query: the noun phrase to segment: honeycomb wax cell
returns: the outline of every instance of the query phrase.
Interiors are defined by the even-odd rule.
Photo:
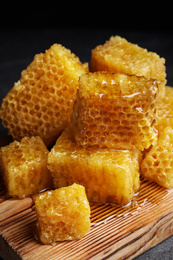
[[[139,188],[140,184],[139,175],[139,163],[141,159],[141,153],[136,150],[131,151],[125,150],[115,150],[106,148],[94,149],[86,149],[76,144],[71,127],[70,125],[66,130],[64,130],[49,154],[48,159],[48,168],[50,169],[55,187],[56,188],[67,186],[76,183],[83,185],[85,187],[87,195],[89,201],[103,203],[113,203],[123,205],[127,204],[132,198],[134,194]]]
[[[118,36],[112,36],[105,44],[97,46],[92,52],[90,64],[91,71],[107,71],[111,72],[127,74],[140,76],[144,76],[148,79],[152,78],[157,80],[159,84],[159,96],[164,96],[166,80],[166,76],[165,59],[160,57],[156,53],[147,51],[146,49],[142,48],[135,44],[129,42],[125,39]]]
[[[163,131],[165,127],[170,126],[173,128],[173,87],[166,86],[165,89],[165,97],[158,99],[156,103],[156,128],[158,131],[159,136]]]
[[[156,145],[152,147],[150,151],[146,154],[144,159],[141,164],[141,171],[144,177],[147,179],[154,181],[160,185],[164,187],[169,189],[173,188],[173,155],[172,157],[173,151],[173,129],[170,127],[166,127],[160,135],[158,139],[158,141]]]
[[[52,178],[50,173],[47,167],[47,159],[49,151],[48,150],[43,142],[40,137],[26,137],[21,140],[21,142],[15,141],[10,144],[6,146],[1,148],[0,159],[0,165],[3,176],[4,182],[7,189],[8,194],[12,197],[16,197],[21,199],[31,195],[35,194],[44,189],[52,187]]]
[[[90,208],[89,203],[87,199],[84,187],[80,185],[74,184],[73,185],[50,191],[44,193],[37,196],[35,201],[37,220],[38,231],[40,240],[44,244],[53,244],[57,241],[61,241],[68,240],[78,239],[82,238],[85,234],[89,232],[90,226]]]
[[[88,72],[88,68],[87,64],[82,64],[76,56],[60,44],[54,44],[46,52],[35,55],[34,59],[31,63],[21,74],[21,78],[14,86],[3,100],[0,111],[0,115],[3,125],[8,128],[9,132],[13,137],[15,139],[19,140],[26,136],[39,136],[42,138],[46,145],[53,143],[64,127],[68,125],[73,109],[73,104],[76,97],[76,93],[78,86],[79,75]]]
[[[117,74],[105,72],[96,72],[94,73],[83,74],[80,78],[79,83],[80,87],[77,93],[77,99],[74,106],[74,112],[72,118],[72,122],[74,126],[75,139],[78,144],[84,147],[94,146],[97,147],[104,147],[120,149],[130,149],[135,147],[142,151],[144,148],[148,148],[156,140],[157,132],[154,126],[156,114],[155,104],[157,99],[158,91],[157,83],[153,79],[148,80],[144,77],[130,76],[122,74]]]

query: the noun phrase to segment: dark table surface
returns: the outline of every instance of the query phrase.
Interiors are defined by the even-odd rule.
[[[20,77],[21,71],[26,68],[33,59],[34,55],[38,53],[43,52],[47,49],[54,43],[60,43],[73,52],[78,56],[82,62],[89,62],[92,49],[96,46],[103,43],[113,35],[119,35],[126,38],[127,40],[137,44],[142,47],[155,52],[166,59],[167,81],[168,85],[173,86],[173,31],[169,30],[157,30],[119,29],[107,27],[85,27],[87,26],[75,27],[65,26],[63,27],[24,27],[0,28],[0,102],[14,84]],[[136,260],[152,259],[163,260],[173,259],[173,236],[136,258]],[[0,123],[0,138],[7,134],[7,132]]]

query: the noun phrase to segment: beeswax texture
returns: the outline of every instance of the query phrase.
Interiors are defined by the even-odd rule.
[[[151,180],[168,189],[173,188],[173,156],[172,158],[173,150],[173,129],[170,127],[166,127],[160,135],[157,144],[151,148],[151,150],[146,154],[144,159],[142,162],[141,167],[141,171],[144,177]]]
[[[43,142],[40,137],[24,137],[21,142],[15,141],[7,146],[1,148],[0,163],[1,168],[5,185],[7,189],[8,194],[12,197],[16,197],[21,199],[31,195],[35,194],[44,189],[52,187],[52,178],[50,173],[47,167],[47,160],[49,151],[48,150]]]
[[[74,106],[74,112],[72,118],[73,125],[74,127],[75,139],[78,145],[85,147],[93,146],[98,147],[104,147],[120,149],[131,149],[135,147],[140,150],[150,147],[155,141],[157,136],[157,132],[155,128],[156,118],[156,102],[158,93],[158,89],[156,81],[142,77],[131,76],[120,74],[116,74],[104,72],[96,72],[82,75],[79,81],[79,89],[77,93],[77,99]]]
[[[54,44],[46,52],[35,55],[34,59],[28,67],[21,74],[21,78],[14,86],[3,100],[0,111],[0,115],[3,125],[8,128],[9,132],[13,137],[15,139],[20,140],[26,136],[39,136],[42,138],[46,145],[53,143],[62,130],[68,125],[73,109],[74,100],[76,99],[76,93],[78,86],[79,75],[88,72],[87,64],[82,64],[76,56],[60,44]]]
[[[166,75],[165,59],[160,57],[159,55],[153,52],[150,52],[146,49],[142,48],[135,44],[129,42],[125,39],[118,36],[112,36],[105,44],[97,46],[92,52],[90,66],[91,71],[107,71],[111,72],[127,74],[132,75],[143,76],[148,79],[152,78],[157,80],[159,84],[159,96],[163,97],[165,93]]]
[[[80,185],[74,184],[73,185],[55,190],[45,192],[45,193],[38,195],[35,202],[37,218],[37,224],[40,241],[44,244],[53,244],[58,241],[78,239],[82,238],[85,234],[89,232],[90,226],[90,207],[86,195],[84,187]]]
[[[159,136],[163,131],[165,127],[170,126],[173,128],[173,87],[166,86],[165,89],[165,95],[163,98],[159,98],[156,103],[156,128],[158,131]]]
[[[140,184],[139,175],[139,165],[141,158],[141,153],[136,150],[131,151],[125,150],[117,150],[105,148],[95,149],[94,148],[86,149],[76,144],[71,126],[69,126],[60,136],[49,154],[48,161],[48,168],[50,169],[53,179],[54,184],[56,188],[67,186],[76,183],[83,185],[85,187],[88,199],[92,202],[109,203],[114,203],[124,205],[128,203],[132,198],[134,194],[139,188]]]

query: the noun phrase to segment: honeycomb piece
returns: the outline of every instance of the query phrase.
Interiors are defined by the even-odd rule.
[[[38,231],[40,240],[43,244],[53,244],[57,241],[61,241],[68,240],[78,239],[82,238],[85,234],[89,232],[90,226],[90,207],[86,195],[85,190],[83,186],[77,184],[73,184],[73,185],[55,190],[46,192],[37,196],[35,201],[37,220]]]
[[[14,86],[3,100],[0,111],[0,116],[2,119],[3,125],[9,129],[9,133],[14,137],[12,138],[19,140],[26,136],[40,136],[47,146],[48,145],[54,142],[60,133],[69,122],[73,109],[73,104],[76,97],[76,93],[78,86],[79,75],[88,72],[87,64],[82,64],[76,56],[60,44],[53,44],[51,48],[44,53],[35,55],[34,59],[28,67],[21,74],[21,78]]]
[[[118,36],[114,36],[109,39],[104,45],[100,45],[95,48],[92,52],[91,60],[90,63],[90,67],[91,71],[107,71],[111,72],[127,74],[140,76],[144,76],[148,79],[152,78],[157,80],[159,84],[159,96],[164,96],[165,87],[166,81],[166,77],[165,58],[160,58],[157,54],[153,52],[149,52],[145,49],[142,48],[135,44],[129,42],[125,39]]]
[[[109,203],[114,203],[124,205],[128,203],[132,198],[134,194],[139,188],[140,184],[139,177],[139,172],[140,152],[135,150],[131,152],[127,150],[113,150],[107,148],[99,149],[86,149],[76,144],[71,127],[70,125],[60,136],[48,156],[48,167],[50,170],[53,178],[54,184],[56,188],[67,186],[76,183],[83,185],[85,187],[88,199],[92,202]]]
[[[77,94],[77,100],[74,106],[74,112],[72,117],[72,121],[74,126],[75,139],[78,144],[84,147],[92,146],[99,147],[104,147],[120,149],[131,149],[135,147],[142,151],[145,148],[147,148],[156,140],[157,132],[154,127],[155,123],[156,111],[155,106],[158,90],[156,81],[152,80],[153,79],[148,80],[144,77],[130,76],[122,74],[116,74],[105,72],[96,72],[82,75],[79,81],[80,88]]]
[[[4,182],[8,192],[9,196],[13,197],[17,197],[21,199],[26,197],[37,193],[42,190],[47,188],[51,188],[52,184],[52,178],[50,173],[47,167],[47,159],[49,151],[48,150],[43,142],[40,137],[25,137],[20,142],[16,141],[6,146],[1,148],[1,153],[0,164],[3,175]]]
[[[170,126],[173,128],[173,87],[166,86],[165,89],[165,97],[163,98],[158,99],[156,105],[156,112],[157,110],[156,117],[156,128],[158,131],[159,135],[162,133],[165,127]]]
[[[163,131],[159,137],[158,142],[155,146],[153,146],[149,152],[146,155],[144,159],[141,164],[141,171],[144,177],[147,179],[154,181],[160,185],[168,189],[169,189],[173,188],[173,155],[172,157],[173,151],[173,129],[170,127],[166,127]]]

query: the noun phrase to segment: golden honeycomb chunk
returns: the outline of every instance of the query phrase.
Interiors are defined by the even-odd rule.
[[[113,150],[105,148],[101,149],[86,149],[76,144],[71,127],[70,125],[60,136],[48,156],[48,168],[50,169],[53,179],[55,187],[56,188],[67,186],[76,183],[83,185],[85,187],[88,199],[92,202],[109,203],[114,203],[124,205],[130,202],[134,194],[139,188],[140,184],[139,175],[140,152],[135,150],[131,152],[127,150]]]
[[[77,95],[77,99],[74,108],[74,112],[72,117],[72,121],[74,126],[75,139],[78,144],[84,147],[94,146],[97,147],[104,147],[120,149],[131,149],[135,147],[142,151],[144,148],[148,148],[156,140],[157,132],[154,126],[156,114],[155,104],[157,99],[158,89],[156,81],[152,80],[153,79],[148,80],[144,77],[130,76],[122,74],[117,74],[105,72],[96,72],[94,73],[83,74],[80,78],[79,83],[80,86]]]
[[[88,72],[87,64],[82,64],[76,56],[60,44],[54,44],[46,52],[35,55],[34,59],[31,63],[21,74],[21,78],[14,86],[3,100],[0,111],[0,115],[3,125],[8,128],[9,132],[13,137],[15,139],[19,140],[26,136],[40,136],[46,145],[53,143],[62,130],[68,125],[73,109],[73,104],[76,97],[76,93],[78,86],[79,75]]]
[[[159,95],[164,96],[165,87],[166,81],[166,76],[165,59],[160,57],[156,53],[147,51],[146,49],[142,48],[135,44],[129,42],[125,39],[118,36],[112,36],[104,45],[100,45],[95,48],[92,52],[91,60],[90,63],[90,67],[91,71],[106,71],[131,75],[144,76],[148,79],[152,78],[157,80],[159,84]]]
[[[154,181],[160,185],[164,187],[169,189],[173,188],[173,155],[172,157],[173,151],[173,129],[170,127],[166,127],[160,135],[157,144],[151,148],[151,150],[147,153],[146,154],[144,159],[141,164],[141,171],[144,177],[147,179]]]
[[[37,220],[37,224],[40,241],[44,244],[53,244],[58,241],[78,239],[82,238],[85,234],[89,232],[90,226],[90,208],[89,203],[86,196],[85,190],[83,186],[77,184],[73,184],[73,185],[50,191],[44,193],[37,196],[35,201]]]
[[[47,188],[51,188],[52,184],[52,178],[50,173],[47,167],[47,159],[49,151],[48,150],[43,142],[40,137],[26,137],[21,140],[21,142],[15,141],[10,144],[6,146],[1,148],[0,159],[0,167],[2,172],[5,185],[7,189],[8,194],[12,197],[16,197],[20,199],[27,197],[27,196],[35,194],[42,190]]]
[[[157,110],[156,116],[156,128],[158,131],[159,135],[162,133],[165,127],[170,126],[173,128],[173,87],[166,86],[165,89],[165,97],[158,99],[156,105],[156,112]]]

